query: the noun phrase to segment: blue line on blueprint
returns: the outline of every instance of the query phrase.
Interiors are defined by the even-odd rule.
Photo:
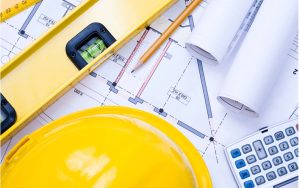
[[[204,96],[208,118],[212,119],[211,118],[213,117],[210,103],[207,87],[206,82],[205,76],[203,68],[202,61],[198,59],[197,58],[197,62],[200,76],[202,87],[203,92]],[[188,15],[188,19],[190,23],[191,32],[194,28],[194,22],[193,17],[191,14],[189,17]]]
[[[202,61],[197,59],[197,62],[200,76],[202,87],[203,92],[205,101],[206,107],[208,118],[212,119],[211,118],[213,117],[211,107],[209,98],[208,93],[205,77],[203,68]]]

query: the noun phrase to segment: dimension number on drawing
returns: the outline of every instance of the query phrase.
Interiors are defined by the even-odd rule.
[[[168,96],[169,95],[173,98],[177,100],[183,104],[187,105],[190,102],[191,98],[185,94],[173,87],[172,86],[168,92]]]

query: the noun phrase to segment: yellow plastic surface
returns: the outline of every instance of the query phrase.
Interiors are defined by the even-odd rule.
[[[37,187],[49,188],[58,187],[65,187],[134,188],[212,188],[210,176],[205,164],[197,150],[180,132],[171,125],[158,117],[142,111],[124,107],[102,107],[84,111],[70,115],[49,124],[23,139],[19,144],[15,146],[7,156],[1,169],[2,175],[2,188]]]
[[[17,116],[17,122],[9,129],[1,135],[1,144],[5,143],[8,139],[49,105],[86,75],[96,68],[100,64],[102,63],[132,37],[139,32],[164,11],[172,5],[177,0],[85,0],[82,4],[73,11],[49,31],[28,48],[0,70],[1,80],[1,92],[16,110]],[[98,22],[103,24],[117,40],[114,44],[97,57],[94,61],[90,63],[83,69],[80,72],[69,59],[66,54],[65,49],[67,42],[92,22]]]
[[[14,16],[37,3],[42,0],[25,0],[27,1],[21,0],[1,0],[0,3],[0,22],[3,22],[8,19]]]

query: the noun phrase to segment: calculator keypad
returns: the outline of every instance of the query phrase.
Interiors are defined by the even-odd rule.
[[[251,171],[253,175],[257,174],[257,173],[261,172],[261,170],[259,166],[257,165],[252,167],[251,166]]]
[[[249,176],[250,178],[250,174],[248,170],[242,170],[244,171],[240,171],[240,173],[239,173],[241,178],[244,179],[248,178]]]
[[[294,139],[293,137],[290,141],[291,146],[297,146],[298,144],[298,138],[296,136]]]
[[[298,167],[296,163],[294,162],[290,164],[289,163],[288,167],[290,171],[291,172],[292,172],[298,169]]]
[[[262,163],[262,168],[265,170],[267,170],[271,168],[272,166],[270,161],[266,161]]]
[[[291,136],[291,135],[295,134],[295,129],[292,127],[288,127],[290,128],[285,129],[285,131],[287,135],[287,136]]]
[[[293,154],[290,152],[286,153],[283,155],[285,161],[289,161],[293,159]]]
[[[277,141],[282,139],[285,138],[283,131],[278,131],[280,132],[277,132],[274,134],[275,138]]]
[[[283,175],[287,174],[287,169],[284,167],[282,167],[278,169],[277,172],[279,176],[283,176]]]
[[[272,155],[279,153],[278,152],[278,150],[276,146],[271,146],[273,147],[268,148],[269,154]]]
[[[247,188],[258,187],[263,187],[267,185],[274,185],[279,182],[290,174],[298,170],[298,138],[296,130],[296,126],[290,126],[282,126],[282,128],[277,128],[272,131],[269,129],[265,136],[261,137],[249,137],[242,142],[228,147],[228,157],[232,163],[233,171],[238,174],[236,175],[241,187]]]
[[[252,164],[252,163],[256,162],[256,158],[255,155],[251,155],[246,158],[246,159],[248,163],[248,164]]]
[[[238,160],[235,162],[235,164],[238,169],[243,167],[247,165],[246,164],[244,160],[242,159]]]
[[[274,165],[277,166],[281,164],[283,163],[281,162],[283,162],[281,157],[279,156],[276,157],[272,159],[274,160],[272,160]]]
[[[244,184],[245,188],[254,188],[255,186],[252,180],[248,180],[250,181],[246,181]]]
[[[267,156],[267,154],[261,141],[259,140],[253,142],[253,146],[257,154],[257,155],[260,160],[266,158]]]
[[[248,153],[252,151],[252,149],[250,145],[251,144],[246,144],[248,145],[244,145],[242,148],[242,150],[244,154]]]
[[[289,147],[288,143],[286,141],[279,144],[279,146],[280,150],[283,151],[288,149]]]
[[[235,149],[231,151],[231,155],[233,159],[234,158],[241,156],[241,153],[239,149]]]
[[[272,136],[268,136],[264,138],[264,141],[266,145],[272,144],[274,141]]]
[[[264,176],[259,176],[255,178],[256,183],[257,185],[261,185],[261,184],[265,183],[265,179]]]
[[[269,181],[274,180],[276,177],[276,175],[274,171],[272,171],[268,173],[267,172],[266,176]]]

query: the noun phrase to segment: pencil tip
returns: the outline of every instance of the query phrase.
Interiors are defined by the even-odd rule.
[[[131,73],[135,72],[141,65],[141,62],[138,62],[134,68],[132,69]]]

